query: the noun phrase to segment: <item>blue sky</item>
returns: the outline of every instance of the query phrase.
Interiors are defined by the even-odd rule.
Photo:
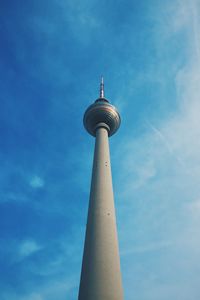
[[[85,110],[98,96],[100,75],[104,75],[106,96],[120,111],[122,119],[121,129],[110,139],[112,166],[124,291],[126,300],[199,300],[200,265],[199,261],[200,249],[199,229],[200,225],[200,128],[199,118],[200,104],[200,32],[199,27],[200,0],[148,1],[87,0],[11,1],[2,0],[0,4],[0,137],[0,296],[1,300],[76,300],[78,291],[89,193],[94,139],[83,129],[82,118]]]

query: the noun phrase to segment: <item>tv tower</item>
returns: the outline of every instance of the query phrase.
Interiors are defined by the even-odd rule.
[[[120,268],[120,264],[117,233],[113,191],[108,137],[112,136],[118,129],[120,125],[120,116],[117,110],[104,96],[104,83],[102,77],[100,87],[100,96],[93,104],[89,106],[84,115],[83,124],[88,133],[95,137],[95,145],[91,185],[89,206],[83,258],[78,300],[123,300],[123,293]]]

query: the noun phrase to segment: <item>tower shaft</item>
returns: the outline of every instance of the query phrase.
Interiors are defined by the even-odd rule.
[[[122,300],[123,298],[119,255],[117,234],[114,202],[111,171],[108,136],[108,132],[106,128],[99,126],[96,131],[96,137],[91,186],[89,207],[88,214],[86,233],[83,259],[81,277],[79,292],[79,300]]]

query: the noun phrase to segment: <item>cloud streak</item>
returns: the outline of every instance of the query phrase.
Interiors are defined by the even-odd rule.
[[[40,250],[41,249],[41,245],[40,247],[34,240],[26,240],[22,242],[19,248],[19,255],[20,255],[22,259],[33,254],[34,253]]]
[[[177,110],[167,116],[148,121],[148,125],[142,135],[131,140],[129,136],[119,152],[125,154],[119,168],[123,170],[120,179],[126,192],[122,194],[121,189],[117,191],[123,199],[123,203],[119,204],[120,215],[126,215],[127,217],[122,226],[120,235],[122,240],[121,249],[123,254],[122,259],[123,264],[129,263],[129,267],[138,271],[138,274],[126,274],[124,282],[128,290],[126,283],[130,281],[131,275],[135,278],[141,276],[139,287],[135,287],[139,299],[175,299],[179,298],[188,299],[198,299],[198,284],[195,277],[200,278],[198,255],[200,245],[197,232],[200,224],[197,218],[199,204],[197,200],[200,195],[199,185],[200,171],[199,167],[200,163],[200,145],[199,141],[200,131],[199,115],[200,107],[199,96],[200,92],[199,59],[198,41],[199,31],[198,20],[196,16],[200,8],[196,1],[192,1],[191,5],[186,1],[176,1],[176,10],[171,7],[173,13],[168,20],[172,25],[171,30],[158,41],[158,50],[162,51],[162,43],[165,39],[169,40],[184,34],[186,40],[188,56],[184,63],[172,72],[176,91]],[[151,164],[154,170],[152,177],[146,178],[142,168]],[[158,256],[152,265],[152,255],[146,256],[147,261],[143,261],[145,252],[149,253],[156,252]],[[136,186],[139,174],[143,174],[143,184]],[[190,284],[184,285],[189,271],[191,279]],[[160,26],[159,31],[165,33],[165,27]],[[127,298],[131,300],[131,293],[127,292]],[[168,277],[172,277],[174,281],[168,281]],[[166,51],[171,47],[165,44]],[[129,177],[122,177],[128,172]],[[136,246],[142,242],[143,246]],[[158,265],[163,267],[161,269],[157,268]],[[173,273],[174,268],[178,271]],[[152,242],[156,239],[157,243]],[[169,268],[170,264],[173,268]]]

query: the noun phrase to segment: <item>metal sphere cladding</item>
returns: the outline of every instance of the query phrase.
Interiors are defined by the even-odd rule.
[[[102,123],[101,125],[103,128],[103,123],[104,125],[108,130],[108,135],[111,136],[117,131],[120,125],[121,119],[120,121],[120,116],[116,108],[108,102],[108,100],[102,97],[102,98],[97,99],[93,104],[89,106],[84,115],[83,123],[85,128],[91,135],[96,136],[96,130],[98,126],[98,124]]]

